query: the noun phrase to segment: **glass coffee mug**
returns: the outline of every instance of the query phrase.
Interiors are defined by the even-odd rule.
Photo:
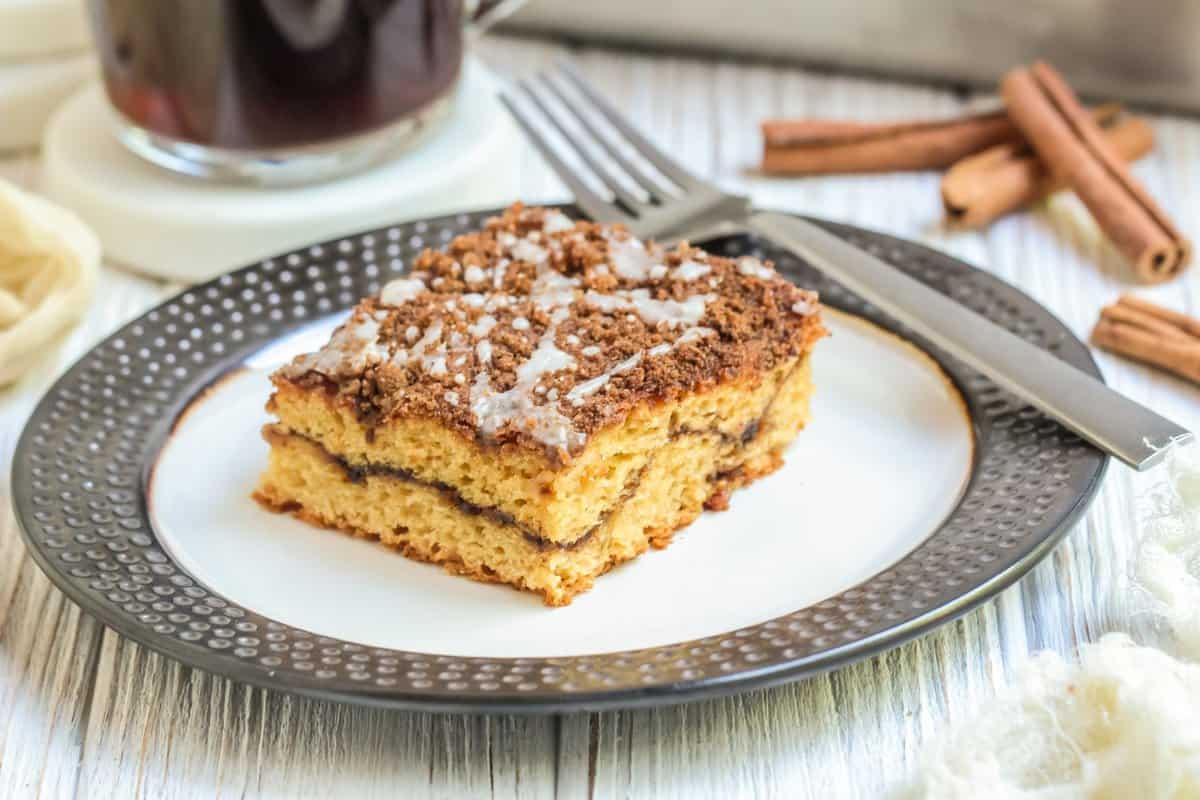
[[[518,0],[92,0],[91,16],[107,97],[115,113],[118,137],[133,152],[163,167],[194,176],[265,183],[290,183],[327,179],[360,170],[400,150],[448,109],[462,68],[466,37],[521,4]]]

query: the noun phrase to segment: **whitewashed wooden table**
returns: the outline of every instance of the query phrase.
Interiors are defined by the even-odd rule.
[[[922,639],[852,667],[793,686],[662,709],[539,717],[491,717],[390,712],[320,702],[247,687],[172,663],[102,627],[53,588],[24,551],[10,510],[8,473],[14,444],[30,408],[58,371],[100,337],[175,289],[161,283],[108,268],[92,311],[39,373],[0,397],[0,797],[452,797],[876,797],[894,789],[910,774],[924,742],[989,698],[1036,649],[1066,652],[1111,630],[1125,630],[1148,642],[1158,635],[1124,589],[1138,529],[1138,496],[1161,476],[1133,474],[1114,464],[1087,517],[1033,573],[986,606]],[[757,120],[770,115],[889,118],[944,115],[991,100],[947,91],[800,70],[566,47],[532,40],[490,39],[480,49],[498,71],[519,75],[554,57],[568,56],[647,131],[698,172],[753,195],[760,204],[847,221],[925,242],[983,267],[1024,289],[1059,315],[1079,336],[1086,336],[1100,306],[1130,286],[1119,259],[1072,197],[1001,222],[984,233],[950,234],[940,227],[936,174],[784,180],[756,176]],[[1193,238],[1200,204],[1200,122],[1156,115],[1157,150],[1135,169]],[[1190,427],[1200,427],[1200,389],[1101,353],[1097,358],[1112,385]],[[1200,312],[1199,270],[1145,294],[1190,314]],[[526,154],[525,198],[561,198],[561,188]],[[36,187],[37,160],[27,156],[0,161],[0,175]]]

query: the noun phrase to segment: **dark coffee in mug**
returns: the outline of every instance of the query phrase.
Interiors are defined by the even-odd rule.
[[[459,75],[463,49],[462,0],[92,0],[93,21],[107,94],[114,108],[137,127],[179,142],[236,150],[271,150],[315,145],[379,130],[422,111],[449,92]]]

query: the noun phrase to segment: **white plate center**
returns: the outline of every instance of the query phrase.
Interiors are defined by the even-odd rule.
[[[833,336],[818,345],[814,358],[816,390],[812,422],[789,449],[783,469],[734,494],[729,511],[704,514],[664,551],[652,551],[598,579],[594,588],[564,608],[545,608],[539,597],[502,586],[480,584],[407,559],[375,543],[324,530],[261,509],[249,496],[266,462],[267,446],[259,436],[269,389],[267,373],[285,359],[324,341],[335,321],[309,329],[258,354],[244,371],[221,383],[187,414],[161,454],[151,489],[151,506],[157,533],[181,565],[210,588],[235,603],[292,626],[365,645],[459,656],[532,657],[579,655],[664,645],[728,632],[803,608],[851,587],[896,562],[928,536],[956,505],[970,472],[973,436],[959,396],[932,361],[910,346],[853,317],[827,313]]]

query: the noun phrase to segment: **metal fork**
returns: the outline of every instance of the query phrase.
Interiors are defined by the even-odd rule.
[[[599,222],[621,222],[640,238],[699,240],[737,232],[753,232],[787,249],[901,323],[1001,385],[1096,446],[1140,471],[1160,461],[1170,447],[1192,441],[1191,433],[911,277],[810,222],[788,215],[753,209],[748,197],[726,193],[690,173],[652,144],[569,66],[562,64],[557,71],[517,83],[528,103],[518,103],[514,93],[500,97],[545,159],[574,194],[578,206]],[[558,146],[545,134],[547,130],[557,131]],[[578,165],[567,163],[566,154],[573,155]],[[538,114],[522,106],[531,104]]]

